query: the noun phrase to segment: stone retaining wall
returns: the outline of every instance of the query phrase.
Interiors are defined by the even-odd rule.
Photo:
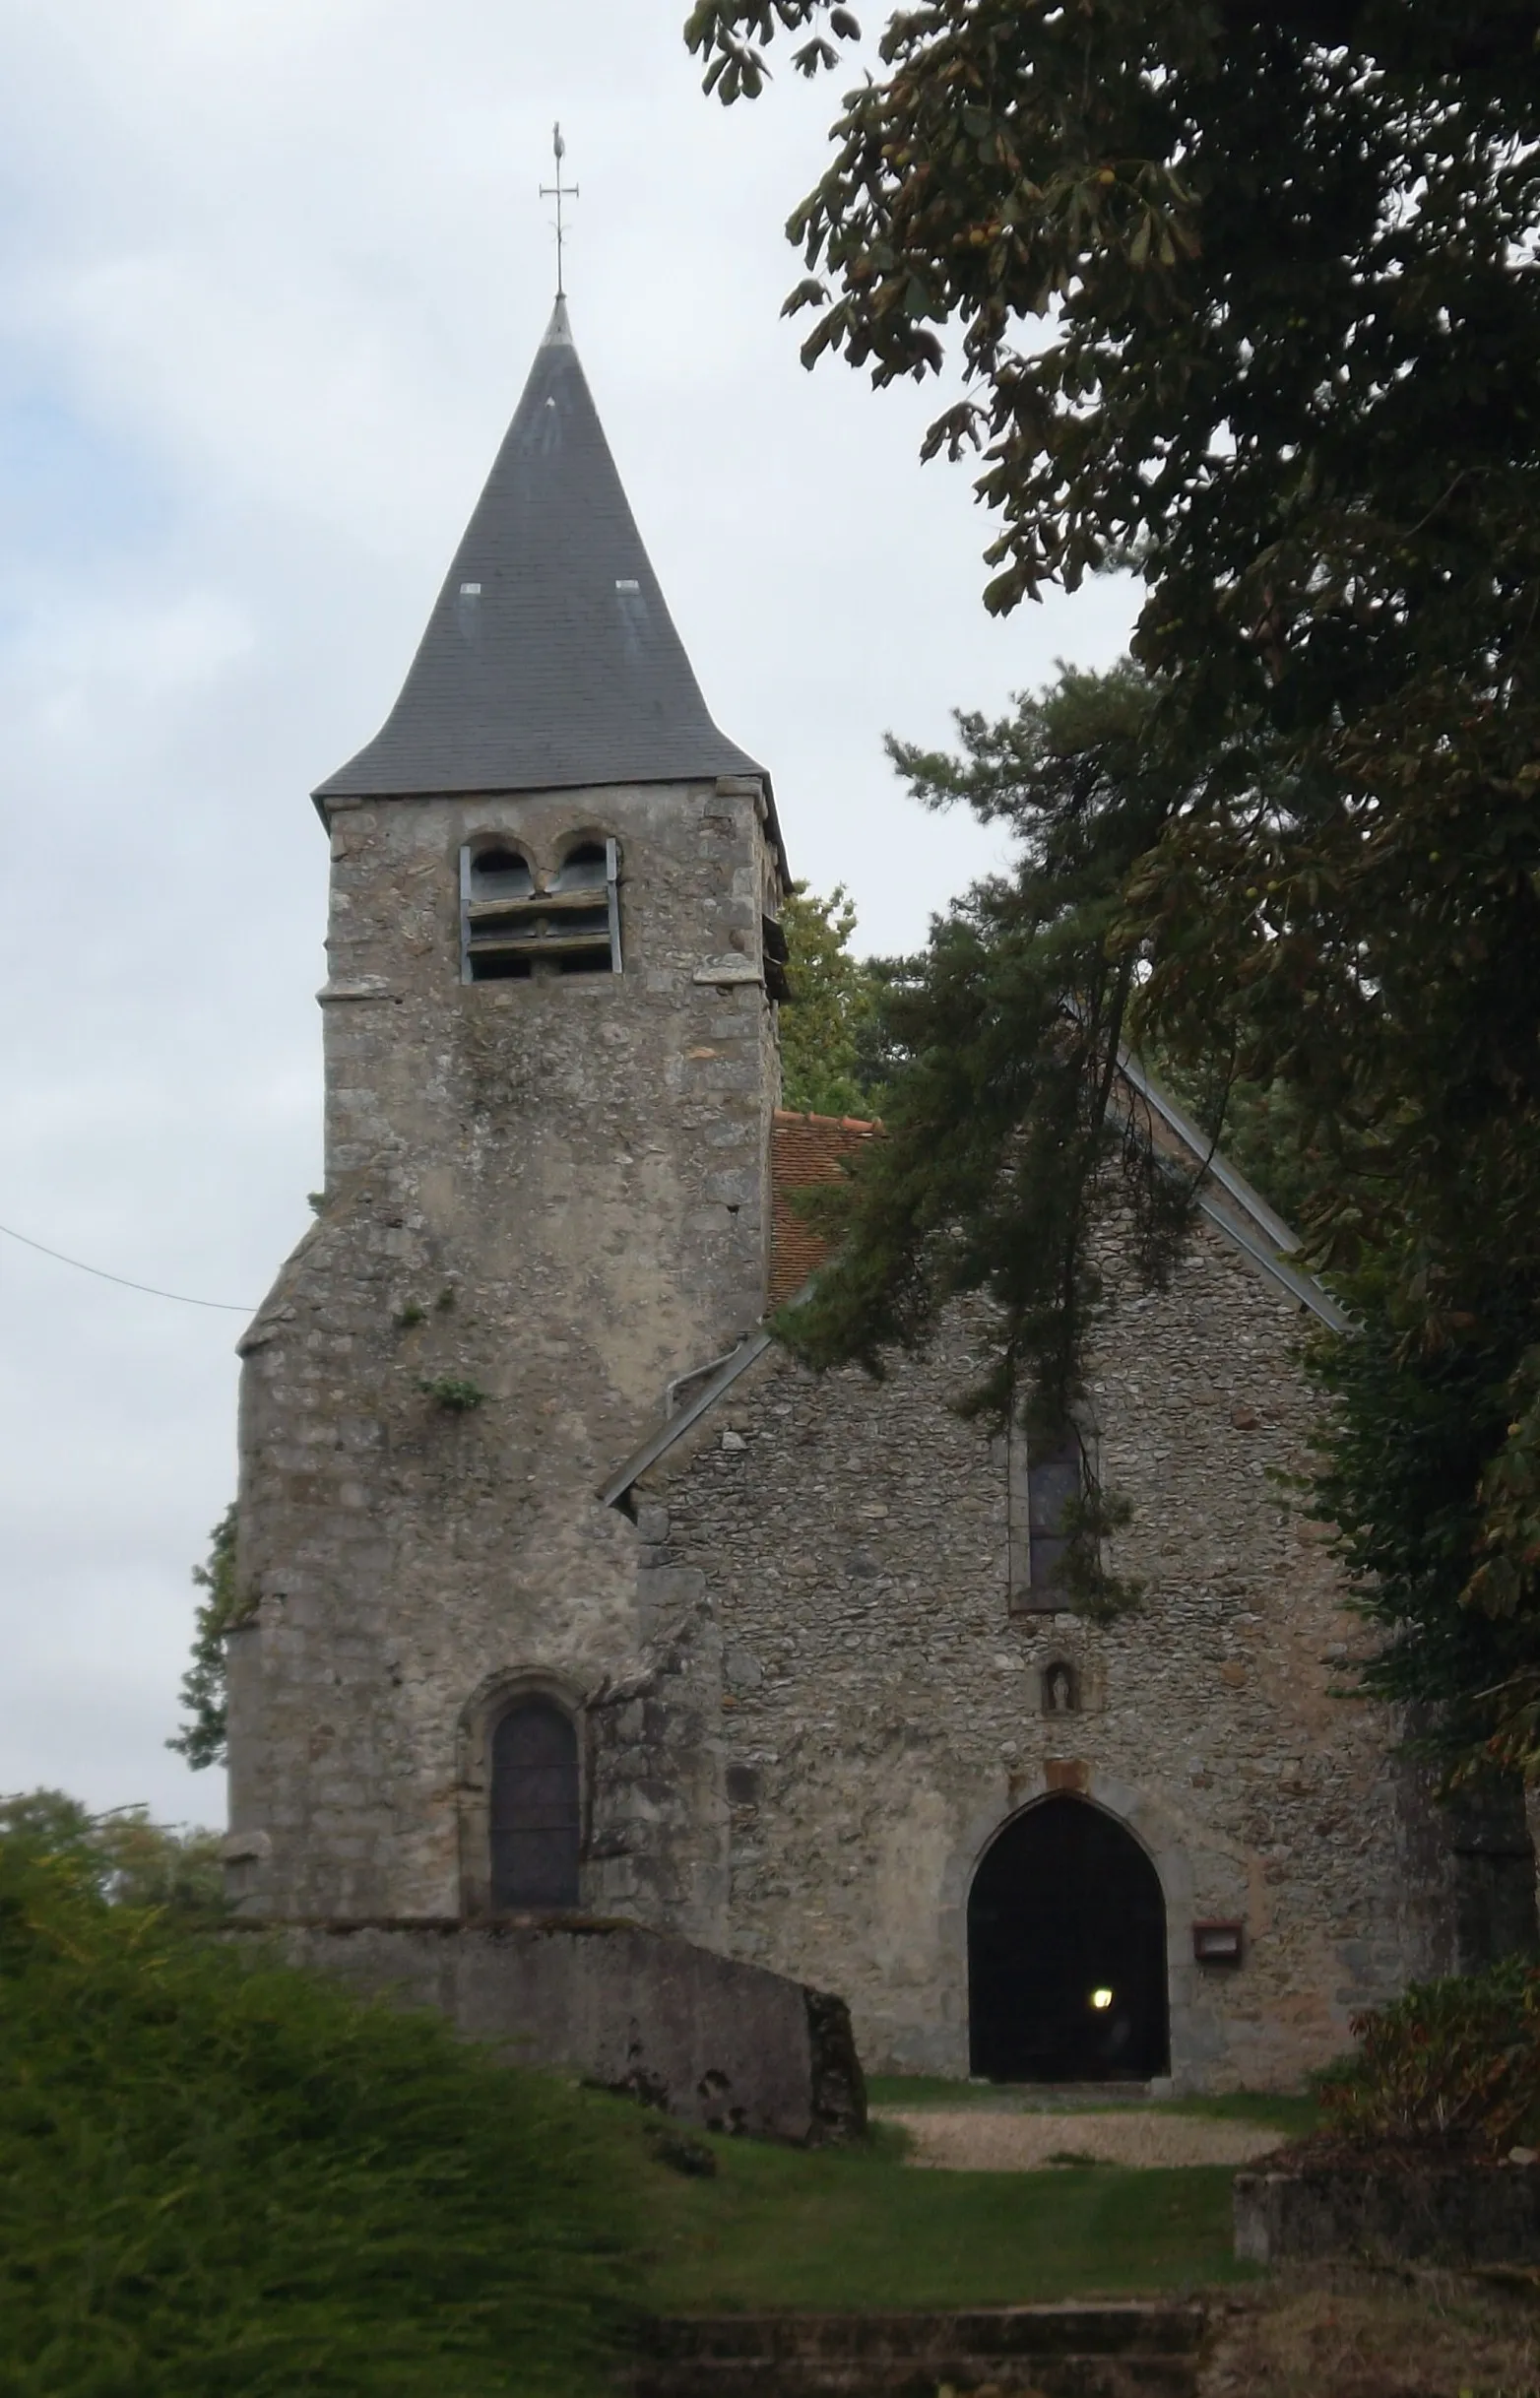
[[[1324,2168],[1238,2174],[1233,2185],[1236,2256],[1260,2264],[1361,2256],[1468,2265],[1533,2260],[1540,2251],[1540,2170],[1507,2166],[1466,2166],[1415,2170]]]
[[[291,1960],[337,1976],[358,1990],[441,2011],[467,2036],[487,2044],[508,2063],[570,2067],[603,2087],[629,2092],[702,2127],[812,2144],[851,2137],[865,2126],[865,2092],[844,2002],[758,1967],[733,1961],[629,1923],[564,1916],[467,1924],[437,1920],[307,1923],[280,1928]]]

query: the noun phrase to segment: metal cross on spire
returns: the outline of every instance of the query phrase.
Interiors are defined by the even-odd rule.
[[[554,198],[556,206],[555,228],[557,272],[556,299],[564,299],[563,250],[564,232],[562,204],[565,197],[579,198],[579,186],[565,186],[562,180],[562,164],[565,155],[565,146],[558,121],[553,125],[552,142],[556,178],[553,186],[540,186],[540,196]]]

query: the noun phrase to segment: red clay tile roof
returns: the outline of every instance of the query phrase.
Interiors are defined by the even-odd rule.
[[[773,1310],[794,1296],[827,1257],[829,1244],[817,1228],[790,1206],[789,1194],[839,1179],[840,1163],[882,1128],[879,1123],[777,1110],[773,1118],[771,1145],[772,1228],[768,1304]]]

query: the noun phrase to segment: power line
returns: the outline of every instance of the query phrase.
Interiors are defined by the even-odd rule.
[[[248,1315],[255,1313],[255,1308],[237,1303],[217,1302],[172,1292],[122,1277],[60,1253],[0,1223],[0,1234],[55,1261],[94,1276],[140,1293],[194,1306]]]

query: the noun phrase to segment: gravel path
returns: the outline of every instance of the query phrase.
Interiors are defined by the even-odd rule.
[[[964,2109],[872,2109],[875,2118],[899,2124],[912,2137],[911,2165],[953,2170],[1018,2171],[1034,2170],[1069,2158],[1130,2167],[1232,2166],[1251,2162],[1283,2144],[1287,2134],[1256,2125],[1125,2107],[1106,2112],[996,2112],[975,2106]]]

